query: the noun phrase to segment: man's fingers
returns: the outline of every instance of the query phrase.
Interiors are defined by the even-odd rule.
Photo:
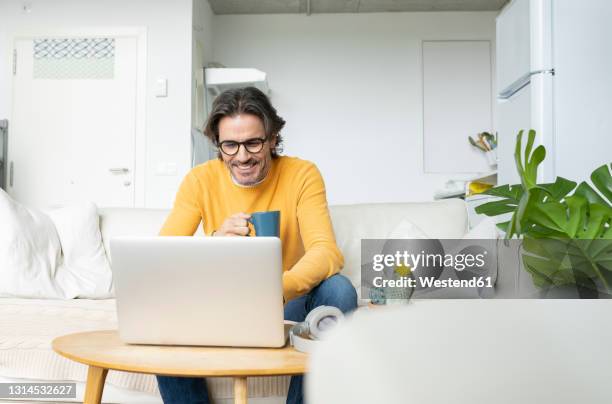
[[[232,218],[232,225],[235,227],[244,227],[248,226],[248,223],[246,219],[242,218],[234,217],[236,218]]]
[[[245,236],[249,234],[249,228],[245,226],[239,226],[241,227],[236,227],[235,229],[239,235]]]
[[[245,213],[240,212],[229,216],[223,224],[220,230],[221,234],[224,234],[230,236],[244,236],[248,235],[250,231],[247,220],[252,216]]]
[[[249,234],[249,228],[245,226],[234,226],[227,230],[227,232],[226,232],[228,235],[245,236]]]

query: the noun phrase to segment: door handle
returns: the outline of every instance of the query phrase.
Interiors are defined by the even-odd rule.
[[[110,168],[109,170],[111,173],[116,175],[121,174],[126,174],[130,171],[129,170],[128,168]]]
[[[9,184],[12,188],[13,187],[14,171],[14,162],[12,161],[10,162],[9,177]]]

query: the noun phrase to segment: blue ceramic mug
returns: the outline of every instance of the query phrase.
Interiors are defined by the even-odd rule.
[[[255,236],[280,237],[280,211],[265,211],[261,212],[255,212],[251,214],[251,218],[248,220],[253,226],[255,230]]]

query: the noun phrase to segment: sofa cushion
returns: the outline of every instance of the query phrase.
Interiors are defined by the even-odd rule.
[[[112,273],[102,242],[96,205],[91,202],[81,202],[46,212],[53,221],[60,239],[63,258],[63,264],[56,277],[56,281],[63,289],[67,297],[96,298],[107,298],[113,296],[112,285]]]
[[[96,207],[90,202],[76,204],[44,212],[21,205],[0,189],[0,270],[0,275],[4,279],[0,286],[0,296],[51,298],[105,298],[111,296],[112,276],[102,244]]]
[[[37,210],[28,208],[16,202],[4,191],[0,189],[0,279],[0,296],[7,296],[39,298],[63,298],[63,292],[55,281],[56,272],[61,263],[61,244],[53,222],[48,216]]]
[[[112,262],[110,250],[110,239],[115,236],[153,236],[158,235],[160,230],[170,211],[166,209],[128,208],[99,208],[98,213],[100,216],[100,228],[108,260]]]

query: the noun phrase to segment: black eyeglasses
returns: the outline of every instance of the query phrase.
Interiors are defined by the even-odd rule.
[[[232,156],[236,155],[239,151],[241,145],[243,145],[248,152],[252,154],[260,152],[263,148],[263,146],[267,140],[267,138],[253,138],[243,142],[239,142],[230,140],[223,141],[219,143],[219,147],[222,152],[228,156]]]

